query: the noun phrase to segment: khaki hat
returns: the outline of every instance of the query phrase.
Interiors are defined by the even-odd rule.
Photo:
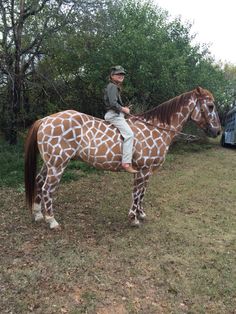
[[[126,73],[123,67],[118,65],[116,66],[111,67],[111,75],[120,74],[121,74],[125,75]]]

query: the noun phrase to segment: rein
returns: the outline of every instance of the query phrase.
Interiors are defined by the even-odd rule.
[[[169,128],[162,127],[158,126],[146,121],[141,119],[136,116],[131,114],[126,114],[131,118],[137,120],[144,123],[145,124],[158,129],[167,131],[176,133],[177,134],[182,135],[187,138],[185,139],[188,141],[199,140],[200,138],[199,136],[191,134],[189,134],[182,132]],[[198,103],[196,103],[192,111],[194,110],[197,104]]]

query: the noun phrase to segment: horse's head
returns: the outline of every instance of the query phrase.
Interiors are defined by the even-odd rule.
[[[218,114],[216,110],[216,107],[214,103],[214,98],[212,94],[208,91],[207,90],[200,87],[198,87],[194,92],[196,96],[196,102],[193,110],[191,114],[190,118],[211,137],[216,137],[220,134],[221,130],[221,126]]]

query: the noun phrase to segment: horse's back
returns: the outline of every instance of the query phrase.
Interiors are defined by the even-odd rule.
[[[80,126],[84,126],[84,124],[87,128],[88,126],[95,129],[101,129],[102,133],[106,131],[108,127],[113,129],[116,130],[116,128],[110,125],[112,124],[109,123],[102,119],[83,113],[73,110],[66,110],[64,111],[58,112],[51,115],[47,116],[42,119],[42,125],[45,126],[51,125],[55,128],[56,126],[63,125],[69,127]]]

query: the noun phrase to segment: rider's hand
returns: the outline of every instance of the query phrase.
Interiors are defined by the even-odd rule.
[[[122,112],[126,114],[129,114],[130,112],[130,108],[128,107],[122,107]]]

